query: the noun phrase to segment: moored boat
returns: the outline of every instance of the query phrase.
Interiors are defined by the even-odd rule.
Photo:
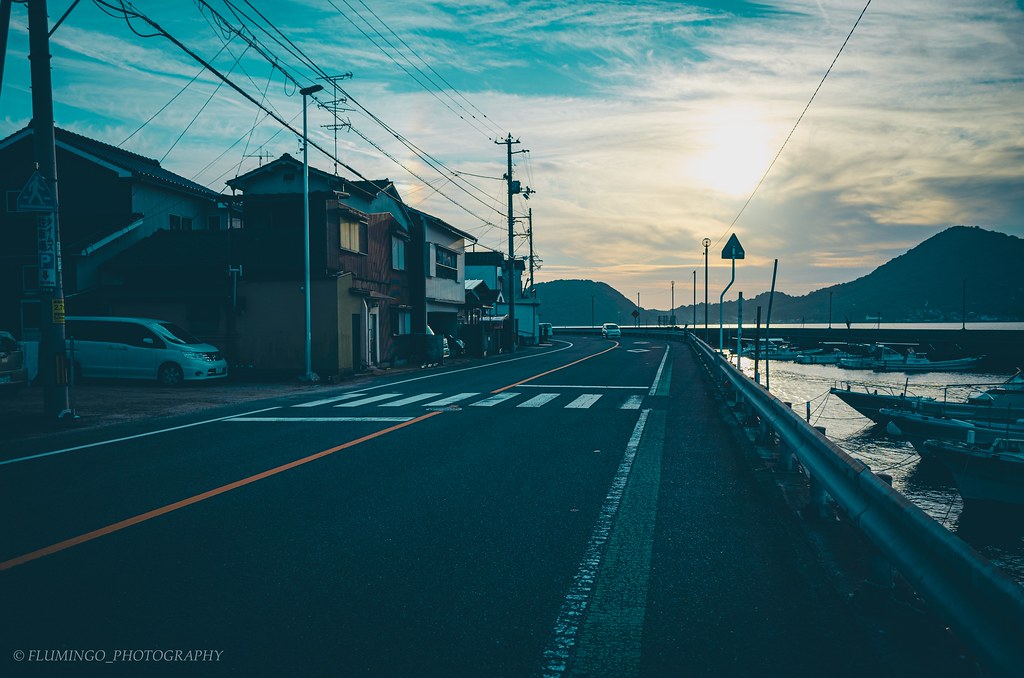
[[[961,371],[973,369],[983,360],[984,356],[935,361],[929,359],[925,353],[916,353],[911,348],[902,360],[893,359],[878,362],[872,365],[872,370],[879,372],[922,372],[945,371]]]
[[[930,439],[939,439],[957,442],[973,443],[979,445],[990,445],[998,438],[1024,438],[1024,422],[1008,422],[1000,424],[989,424],[939,416],[935,416],[904,410],[880,408],[881,419],[887,419],[886,430],[891,434],[900,436],[909,440],[922,457],[927,456],[923,445],[924,441]]]
[[[1024,509],[1024,440],[1000,438],[988,446],[929,439],[922,444],[927,454],[948,468],[965,503],[988,505],[1006,505]]]
[[[889,421],[879,410],[886,409],[908,411],[935,417],[944,417],[988,424],[1014,423],[1024,418],[1024,389],[1018,387],[1020,372],[1005,383],[986,390],[980,394],[971,396],[964,402],[951,402],[930,397],[910,395],[906,393],[880,393],[877,389],[860,391],[854,390],[849,382],[840,387],[830,387],[830,394],[834,395],[864,416],[878,423],[885,424]]]

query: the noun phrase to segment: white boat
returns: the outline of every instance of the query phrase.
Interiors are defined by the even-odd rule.
[[[825,342],[823,346],[832,346],[831,350],[824,348],[817,351],[803,351],[795,359],[796,364],[809,364],[838,365],[841,360],[863,357],[863,353],[871,348],[865,344],[855,344],[847,343]]]
[[[866,355],[840,359],[838,363],[839,367],[847,369],[873,369],[877,366],[890,362],[904,361],[905,356],[886,344],[876,344],[869,347],[869,353]]]
[[[937,460],[949,469],[965,503],[988,505],[1007,505],[1024,509],[1024,439],[997,439],[990,446],[984,447],[972,444],[933,440],[924,441],[923,447],[929,457]]]
[[[935,361],[931,360],[923,353],[918,353],[910,348],[902,360],[885,360],[872,365],[872,370],[879,372],[920,372],[943,371],[961,371],[973,369],[983,360],[984,356]]]
[[[802,353],[793,348],[789,342],[781,338],[774,338],[766,339],[762,338],[759,342],[760,346],[759,357],[763,359],[778,360],[792,360],[798,357]],[[755,358],[758,354],[758,343],[751,339],[750,340],[744,339],[743,341],[748,344],[741,351],[740,355],[747,358]]]

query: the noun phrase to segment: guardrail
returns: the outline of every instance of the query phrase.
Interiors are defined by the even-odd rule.
[[[730,387],[744,407],[754,412],[765,429],[775,436],[786,452],[795,455],[811,480],[813,498],[815,486],[827,492],[842,511],[965,642],[989,671],[996,675],[1020,676],[1024,668],[1024,589],[876,475],[866,465],[853,458],[802,419],[796,412],[758,385],[692,333],[686,332],[686,339],[712,372]]]

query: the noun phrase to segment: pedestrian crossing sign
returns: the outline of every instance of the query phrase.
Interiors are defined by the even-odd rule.
[[[43,176],[36,170],[18,195],[16,207],[18,211],[56,212],[56,202],[53,194]]]

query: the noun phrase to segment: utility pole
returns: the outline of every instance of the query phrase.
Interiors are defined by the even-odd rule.
[[[534,298],[536,297],[534,285],[534,272],[535,268],[534,261],[533,240],[532,219],[532,208],[529,208],[528,213],[528,228],[529,250],[529,262],[530,268],[529,275],[530,297]]]
[[[333,100],[320,105],[331,114],[336,122],[320,126],[332,131],[334,143],[334,175],[338,177],[338,129],[351,128],[351,122],[347,120],[343,122],[339,121],[338,113],[351,111],[355,109],[342,107],[349,102],[345,96],[339,96],[338,81],[353,78],[351,71],[347,73],[319,78],[333,85]]]
[[[674,294],[674,290],[675,280],[670,281],[671,285],[671,300],[670,309],[669,324],[674,327],[675,323],[675,311]]]
[[[515,309],[516,287],[514,283],[515,271],[515,259],[513,198],[515,194],[523,193],[526,198],[533,192],[529,187],[523,192],[520,182],[513,180],[512,155],[516,153],[527,153],[529,150],[512,151],[512,146],[521,142],[517,139],[513,140],[510,132],[505,139],[494,141],[500,145],[507,145],[507,171],[504,177],[507,183],[508,256],[507,258],[509,289],[509,320],[511,336],[511,350],[515,350],[518,342],[518,334],[516,326]]]
[[[70,407],[70,396],[66,377],[65,312],[62,278],[56,162],[48,20],[45,0],[28,0],[28,12],[33,118],[33,134],[37,170],[26,187],[35,197],[35,201],[23,191],[18,200],[33,203],[30,209],[39,212],[37,219],[40,307],[41,311],[38,376],[44,390],[44,418],[48,421],[61,419],[68,415],[75,416]]]

